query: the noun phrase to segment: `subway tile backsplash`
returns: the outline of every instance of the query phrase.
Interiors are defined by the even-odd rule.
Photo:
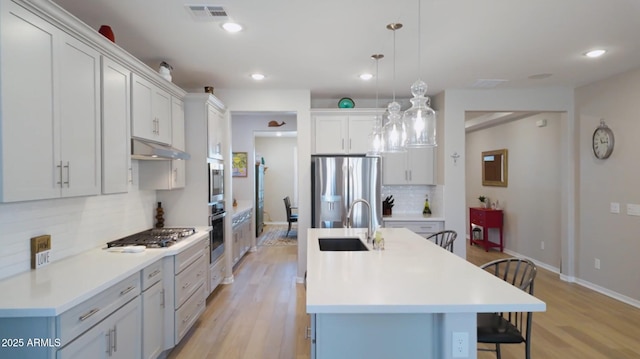
[[[428,185],[414,185],[410,186],[382,186],[382,197],[383,199],[392,194],[394,199],[394,206],[392,210],[394,214],[401,214],[422,213],[425,197],[428,193],[429,197],[430,208],[434,217],[443,215],[442,201],[443,195],[443,191],[442,186]]]
[[[138,190],[134,184],[127,194],[104,195],[9,203],[0,203],[0,279],[22,272],[30,270],[30,238],[39,235],[50,234],[52,242],[51,260],[55,261],[104,245],[109,241],[154,227],[153,217],[156,204],[156,192]]]

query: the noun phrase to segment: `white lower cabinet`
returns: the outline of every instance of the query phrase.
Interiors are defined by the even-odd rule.
[[[165,349],[170,349],[179,343],[187,332],[193,326],[205,309],[207,296],[205,283],[208,277],[209,265],[209,254],[206,248],[209,242],[208,236],[197,243],[173,257],[166,258],[164,263],[166,291],[166,306],[171,309],[165,311]]]
[[[154,359],[158,357],[163,350],[164,330],[165,292],[165,288],[162,279],[162,262],[158,261],[144,269],[142,273],[143,290],[142,297],[142,359]]]
[[[384,220],[384,227],[389,228],[406,228],[426,238],[430,235],[444,230],[444,221],[404,221]]]
[[[212,265],[210,267],[210,277],[209,294],[215,290],[217,286],[221,284],[225,276],[226,272],[224,262],[224,254]]]
[[[139,358],[141,351],[141,343],[140,339],[141,325],[141,307],[140,298],[137,297],[112,314],[103,321],[76,339],[71,343],[57,352],[57,359],[79,358],[77,359],[94,358],[121,358],[126,359]]]
[[[232,236],[233,240],[232,247],[232,264],[234,265],[247,253],[250,248],[253,235],[251,228],[252,209],[249,209],[234,216],[232,223],[233,223],[233,232]]]

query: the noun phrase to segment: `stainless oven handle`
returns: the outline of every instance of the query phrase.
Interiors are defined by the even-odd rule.
[[[224,212],[219,214],[213,215],[210,216],[210,221],[211,221],[215,220],[220,219],[226,216],[226,212]]]

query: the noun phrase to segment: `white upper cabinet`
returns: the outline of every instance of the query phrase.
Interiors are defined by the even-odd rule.
[[[186,161],[182,160],[151,160],[139,162],[139,187],[142,189],[167,190],[180,188],[184,188],[186,184]],[[185,150],[185,130],[184,101],[178,98],[172,97],[171,103],[172,142],[174,147],[181,150]]]
[[[315,154],[366,154],[368,147],[368,136],[372,130],[376,120],[376,110],[367,110],[358,112],[347,110],[341,110],[337,112],[325,111],[317,111],[313,113],[313,117],[315,124]]]
[[[166,144],[171,144],[172,137],[171,132],[172,127],[171,122],[171,95],[165,91],[135,73],[132,76],[132,136]]]
[[[208,104],[208,157],[210,158],[223,159],[222,147],[224,140],[224,116],[217,108],[210,104]]]
[[[2,101],[0,112],[0,171],[1,181],[0,201],[6,202],[32,200],[71,196],[92,195],[100,193],[100,84],[100,56],[98,52],[81,42],[74,39],[54,26],[12,2],[6,1],[0,10],[0,74]]]
[[[131,160],[129,135],[130,121],[130,82],[131,72],[107,57],[102,57],[102,189],[102,194],[121,193],[127,192],[131,177]]]
[[[435,169],[435,148],[409,148],[405,153],[391,153],[383,154],[382,158],[383,178],[383,185],[427,185],[436,184]]]

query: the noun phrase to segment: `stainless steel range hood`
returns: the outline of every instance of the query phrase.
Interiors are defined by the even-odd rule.
[[[187,153],[167,145],[160,144],[137,138],[132,138],[131,147],[131,158],[141,160],[188,160],[191,156]]]

